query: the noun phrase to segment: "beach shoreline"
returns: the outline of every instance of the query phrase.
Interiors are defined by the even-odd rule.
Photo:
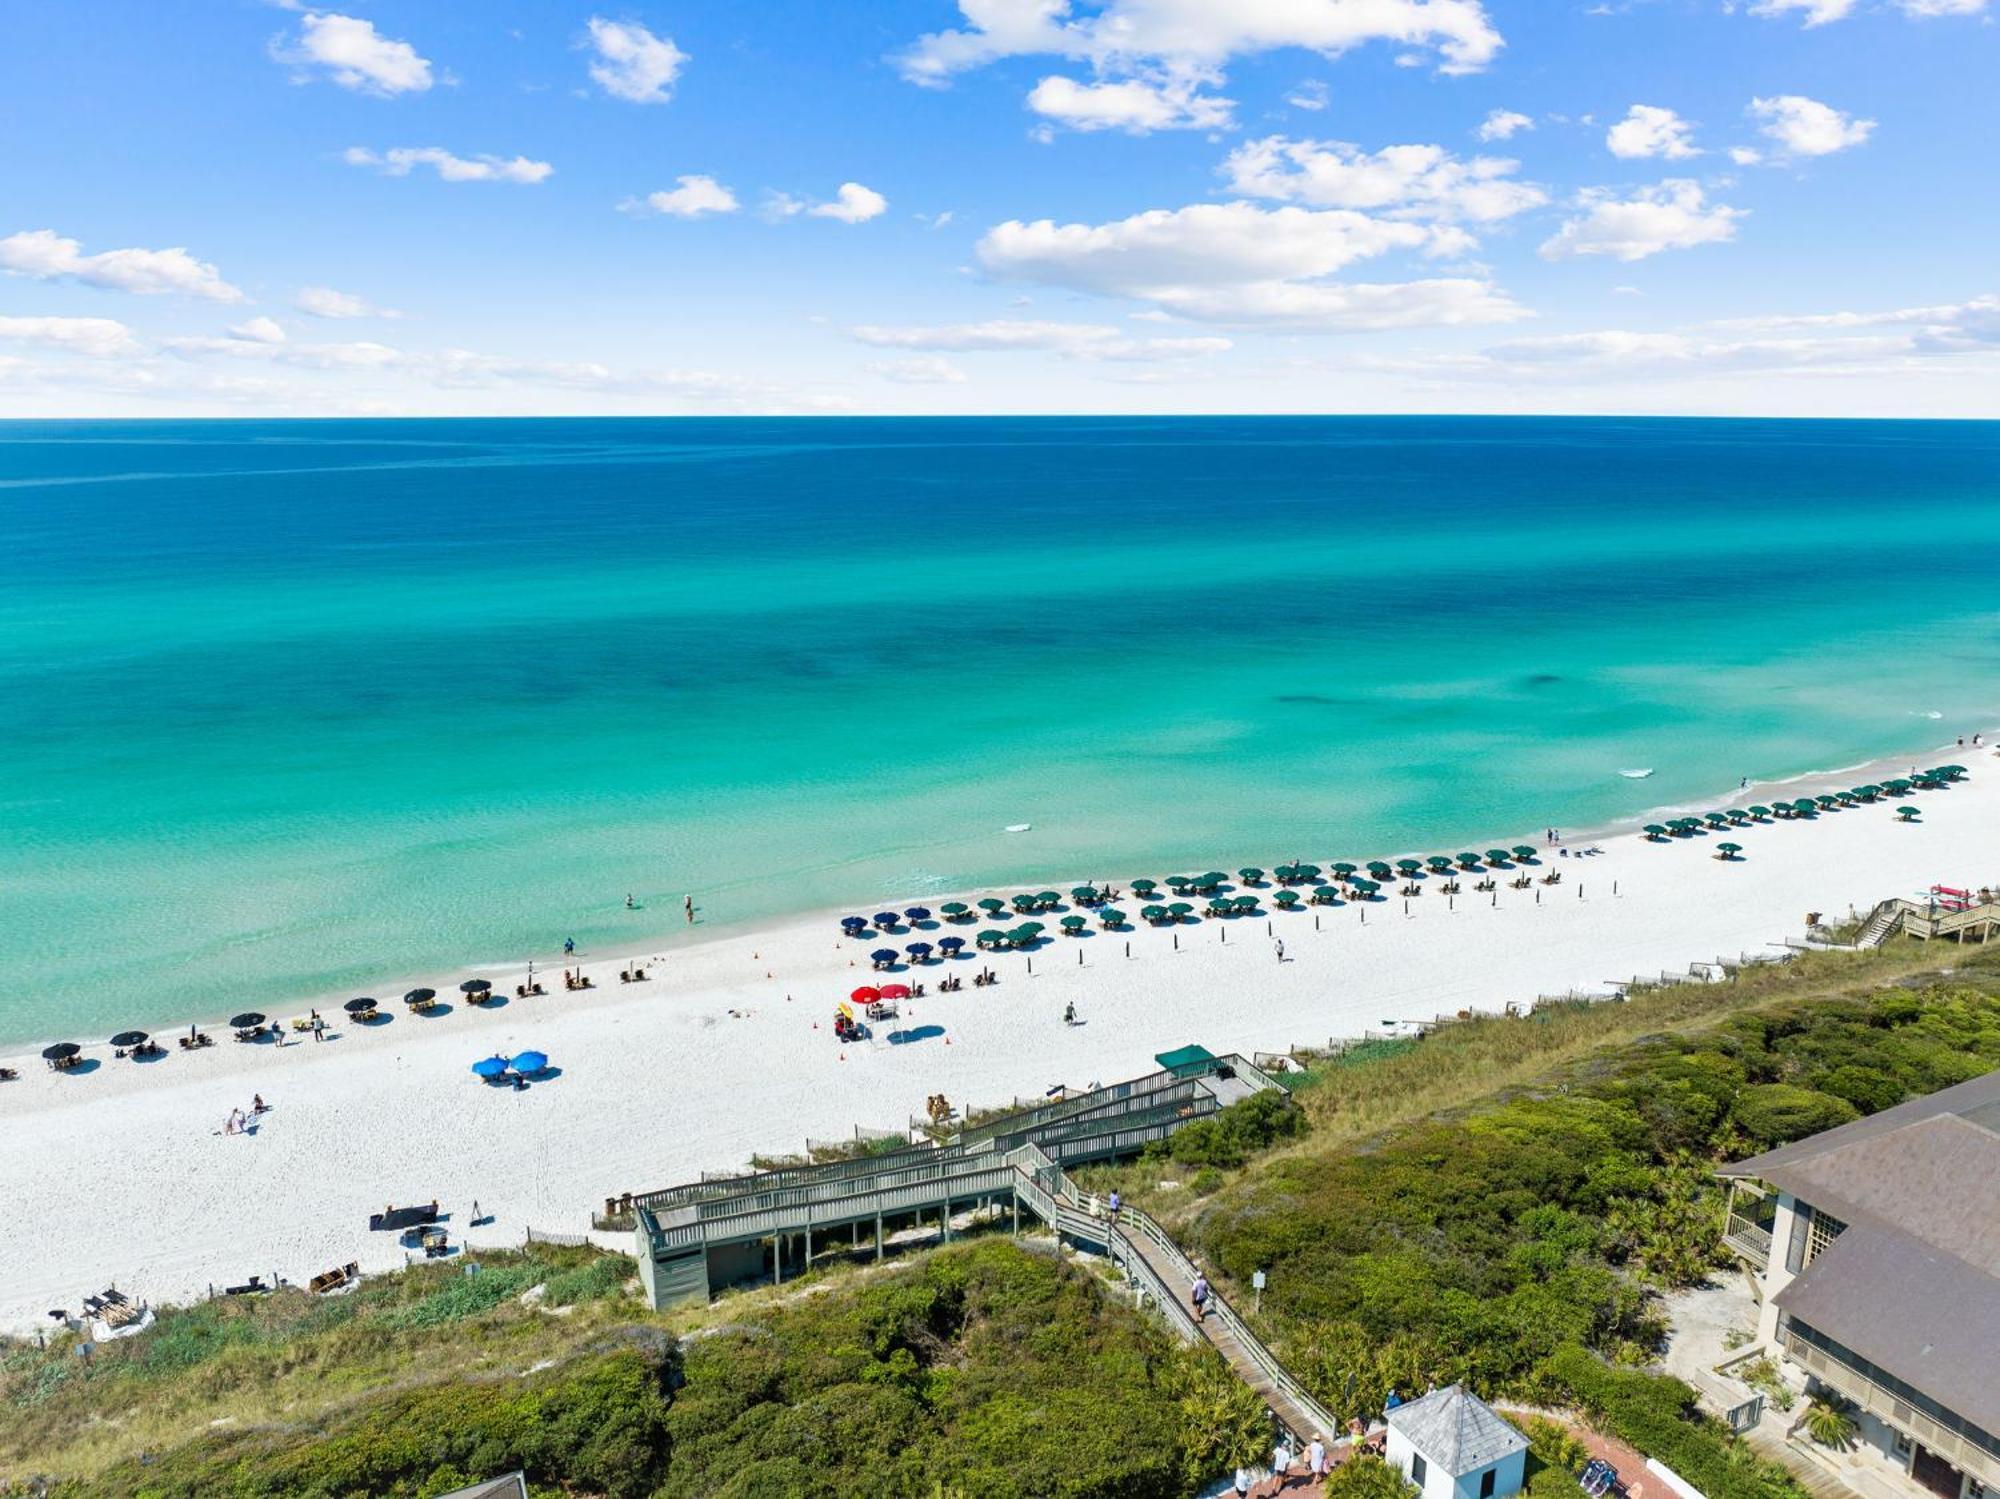
[[[426,1019],[392,1001],[381,1024],[362,1027],[333,1008],[329,1040],[217,1045],[144,1063],[91,1054],[81,1075],[51,1072],[30,1051],[17,1081],[0,1085],[0,1198],[27,1207],[0,1220],[0,1332],[28,1332],[108,1283],[155,1302],[184,1301],[258,1273],[297,1282],[351,1261],[370,1274],[404,1264],[404,1249],[365,1225],[387,1203],[441,1201],[453,1241],[469,1251],[519,1245],[529,1229],[580,1234],[607,1200],[869,1130],[907,1128],[935,1092],[970,1108],[1146,1073],[1156,1054],[1193,1041],[1220,1054],[1314,1048],[1467,1012],[1490,1013],[1784,952],[1812,909],[1834,916],[1934,884],[2000,885],[2000,755],[1942,756],[1972,768],[1967,781],[1913,798],[1924,814],[1908,824],[1880,801],[1816,817],[1729,829],[1744,857],[1719,861],[1712,836],[1648,843],[1636,829],[1540,854],[1530,873],[1563,880],[1477,895],[1402,897],[1115,933],[1052,934],[1037,953],[982,953],[895,972],[895,980],[929,987],[859,1042],[834,1039],[833,1009],[856,986],[881,982],[867,952],[916,938],[844,940],[827,913],[678,947],[644,984],[617,982],[630,956],[586,956],[594,988],[516,1000],[513,975],[488,970],[502,999],[476,1011],[440,980],[445,1004]],[[487,1086],[469,1072],[477,1059],[541,1050],[554,1066],[524,1089]],[[999,985],[939,993],[936,978],[991,968]],[[228,1133],[223,1122],[261,1096],[270,1107],[251,1134]]]
[[[711,944],[781,936],[816,924],[834,933],[843,914],[920,905],[933,909],[947,901],[973,902],[989,896],[1007,897],[1024,885],[1016,883],[935,893],[879,895],[847,907],[826,907],[711,924],[705,919],[602,951],[581,949],[570,958],[507,960],[469,964],[431,976],[377,982],[386,1009],[400,1002],[401,995],[423,983],[446,995],[467,979],[488,978],[497,992],[508,995],[532,973],[541,981],[565,967],[597,969],[604,965],[664,965],[688,959]],[[1980,747],[1952,742],[1931,749],[1881,756],[1844,768],[1810,770],[1784,777],[1756,780],[1719,796],[1659,804],[1629,816],[1575,830],[1552,823],[1572,850],[1633,835],[1645,824],[1662,818],[1755,803],[1779,788],[1801,797],[1902,773],[1927,756],[1944,756],[1929,763],[1950,763],[1949,756],[2000,753],[1995,741],[2000,729],[1977,729]],[[102,1043],[73,1036],[46,1035],[31,1040],[0,1042],[0,1066],[21,1066],[23,1058],[37,1060],[41,1047],[60,1041],[78,1042],[86,1055],[112,1050]],[[1448,849],[1443,842],[1378,854],[1386,860],[1510,845],[1521,833],[1459,835]],[[263,1012],[281,1021],[315,1010],[332,1014],[359,990],[326,991],[292,1000],[280,1011]],[[220,1012],[212,1016],[182,1016],[172,1023],[176,1030],[191,1025],[211,1031],[228,1029]],[[1048,876],[1062,893],[1098,875]],[[1203,855],[1204,867],[1228,868],[1234,881],[1235,858],[1213,863],[1213,855]],[[1338,856],[1357,860],[1379,855],[1350,851]],[[154,1031],[155,1039],[171,1037],[173,1031]],[[1538,832],[1533,841],[1540,847],[1544,838]]]

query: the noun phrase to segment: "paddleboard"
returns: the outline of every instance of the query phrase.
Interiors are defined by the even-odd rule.
[[[1022,823],[1005,826],[1004,831],[1008,833],[1023,833],[1032,830],[1032,823]]]
[[[1653,768],[1640,768],[1638,769],[1621,769],[1618,773],[1621,777],[1634,780],[1648,778],[1654,774]]]

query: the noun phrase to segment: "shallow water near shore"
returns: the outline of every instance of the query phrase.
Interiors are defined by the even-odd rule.
[[[1923,747],[1989,722],[2000,699],[2000,424],[1408,418],[0,423],[0,546],[14,564],[0,603],[0,686],[15,709],[0,744],[0,926],[8,958],[0,1041],[157,1024],[559,952],[564,937],[604,950],[679,932],[685,892],[710,926],[979,885],[1444,850],[1617,820],[1736,785]]]

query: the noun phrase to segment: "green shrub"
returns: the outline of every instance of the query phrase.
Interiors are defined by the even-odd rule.
[[[1800,1139],[1861,1117],[1856,1107],[1846,1099],[1786,1083],[1768,1083],[1745,1088],[1734,1106],[1734,1121],[1752,1141],[1765,1149]]]

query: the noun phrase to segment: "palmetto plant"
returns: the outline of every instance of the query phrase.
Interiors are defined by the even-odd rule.
[[[1853,1445],[1858,1427],[1846,1403],[1830,1396],[1821,1396],[1813,1400],[1805,1419],[1805,1430],[1816,1443],[1837,1450],[1845,1450]]]

